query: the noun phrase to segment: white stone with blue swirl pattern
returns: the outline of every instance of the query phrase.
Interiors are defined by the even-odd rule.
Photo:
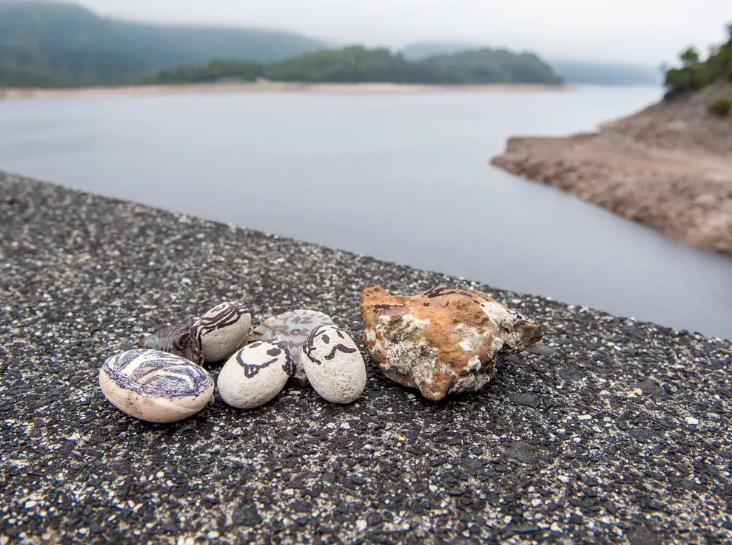
[[[118,354],[107,359],[100,370],[99,380],[102,391],[109,401],[123,412],[140,419],[152,422],[172,422],[184,419],[197,413],[211,400],[214,390],[213,378],[201,367],[184,358],[160,351],[145,349],[135,349]]]

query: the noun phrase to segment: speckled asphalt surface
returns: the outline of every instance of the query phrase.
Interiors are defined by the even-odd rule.
[[[623,319],[531,296],[520,295],[401,266],[0,174],[0,542],[119,543],[515,543],[720,543],[732,541],[732,430],[732,347],[728,342]],[[397,293],[415,293],[441,283],[481,288],[545,325],[545,344],[503,361],[495,380],[480,392],[435,405],[385,379],[369,361],[369,379],[364,397],[349,407],[330,405],[308,388],[289,387],[269,405],[252,412],[236,411],[217,400],[195,418],[171,425],[152,425],[129,418],[107,403],[98,388],[97,373],[103,359],[161,325],[186,320],[227,299],[241,299],[251,305],[257,322],[273,313],[303,306],[327,312],[360,342],[359,292],[370,281]]]

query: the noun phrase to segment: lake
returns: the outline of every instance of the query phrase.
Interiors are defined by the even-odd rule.
[[[732,259],[688,246],[550,187],[516,178],[487,164],[490,158],[501,152],[511,135],[561,135],[594,129],[597,124],[636,111],[661,97],[661,89],[583,87],[567,92],[530,91],[403,94],[218,94],[92,97],[0,102],[0,169],[98,193],[261,230],[417,267],[479,280],[496,287],[548,296],[562,301],[725,338],[732,338]]]

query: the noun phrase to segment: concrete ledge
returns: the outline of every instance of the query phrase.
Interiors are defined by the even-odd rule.
[[[586,542],[647,544],[679,542],[712,543],[732,540],[730,465],[732,461],[732,346],[728,342],[632,321],[531,296],[515,294],[367,258],[0,174],[0,542],[116,543],[371,543]],[[252,306],[257,320],[287,309],[306,307],[328,312],[360,342],[359,292],[370,281],[393,291],[411,294],[441,283],[484,289],[544,325],[546,344],[503,362],[494,382],[480,392],[435,405],[385,379],[370,362],[366,395],[350,407],[333,406],[318,398],[312,390],[289,387],[269,405],[252,412],[236,411],[218,400],[195,418],[172,425],[146,424],[129,418],[106,402],[97,385],[97,371],[104,358],[158,326],[187,319],[220,301],[240,297]]]

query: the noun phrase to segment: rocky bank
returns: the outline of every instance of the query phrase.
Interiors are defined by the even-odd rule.
[[[626,217],[646,224],[670,236],[694,245],[715,250],[732,256],[732,117],[722,118],[709,112],[708,105],[720,96],[732,96],[732,85],[715,85],[699,93],[661,102],[633,115],[601,126],[599,132],[560,138],[515,137],[509,140],[505,153],[493,159],[492,164],[518,175],[562,189]]]
[[[616,543],[637,545],[729,543],[732,538],[732,475],[732,345],[728,342],[577,307],[249,230],[0,174],[0,543],[326,544]],[[245,300],[255,322],[290,308],[315,308],[333,317],[353,337],[367,362],[368,376],[364,394],[347,407],[326,402],[311,388],[291,387],[258,410],[240,411],[216,399],[193,418],[170,424],[151,424],[127,416],[106,401],[97,382],[104,359],[167,323],[185,323],[213,301]],[[541,324],[545,339],[525,353],[500,359],[493,380],[478,392],[434,403],[384,377],[365,353],[358,296],[371,281],[394,293],[419,293],[441,284],[486,292]],[[209,368],[214,377],[221,372],[221,364]]]

